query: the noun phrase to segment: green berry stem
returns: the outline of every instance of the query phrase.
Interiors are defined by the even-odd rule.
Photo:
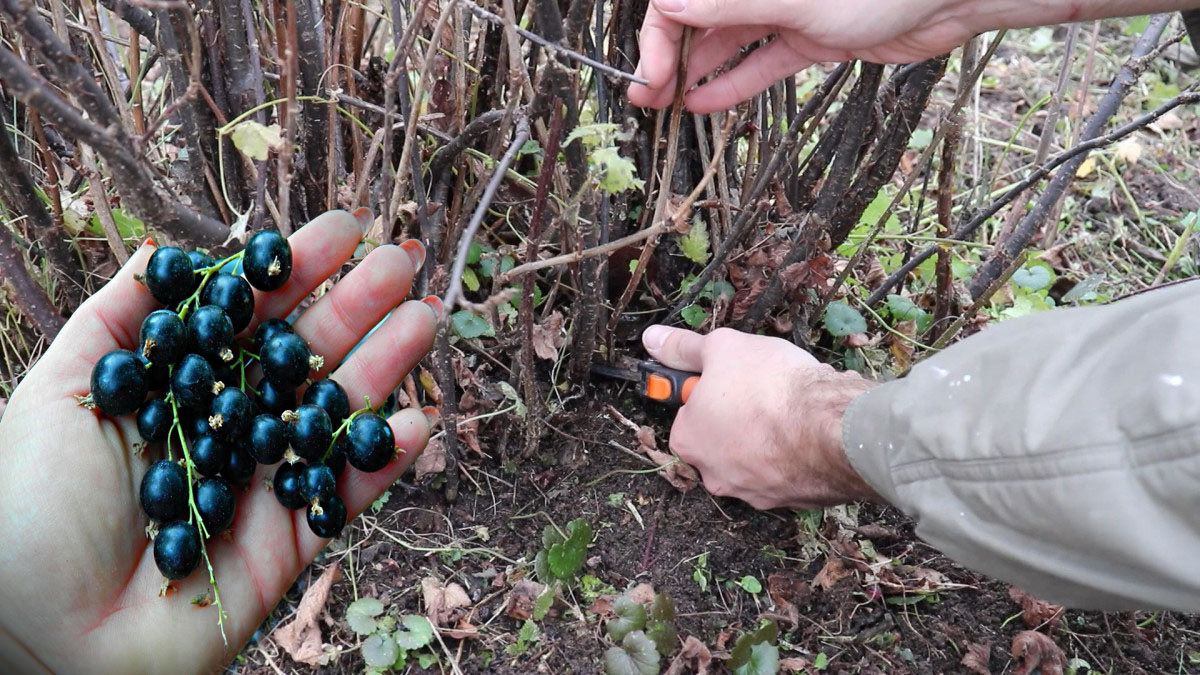
[[[364,414],[377,412],[371,406],[369,397],[364,397],[366,405],[365,407],[355,411],[341,423],[337,429],[333,433],[331,442],[321,459],[322,462],[327,461],[332,454],[338,439],[349,427],[353,420]]]
[[[177,312],[181,319],[186,319],[188,313],[192,307],[199,304],[199,298],[206,285],[213,275],[217,274],[226,264],[243,258],[245,251],[243,250],[220,261],[211,266],[198,270],[194,270],[194,274],[202,274],[203,277],[195,292],[180,304]]]
[[[228,642],[224,627],[224,620],[227,616],[222,605],[214,571],[207,550],[205,542],[210,536],[204,523],[195,500],[194,489],[194,464],[190,456],[179,414],[177,402],[169,395],[170,402],[174,419],[172,428],[178,430],[178,436],[180,441],[187,474],[189,510],[189,522],[194,523],[200,534],[200,542],[201,552],[209,572],[209,582],[214,592],[214,600],[218,613],[218,625],[224,642],[227,646]]]

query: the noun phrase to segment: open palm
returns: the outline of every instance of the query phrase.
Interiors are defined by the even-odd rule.
[[[229,662],[308,563],[328,543],[310,532],[303,511],[286,511],[263,485],[275,468],[260,467],[249,489],[239,494],[232,536],[209,539],[208,545],[227,616],[228,646],[218,632],[216,609],[197,607],[188,601],[209,589],[204,565],[166,597],[159,597],[161,582],[136,494],[144,471],[162,452],[154,447],[138,457],[132,449],[140,440],[133,417],[113,420],[79,406],[75,397],[87,393],[92,364],[113,348],[135,349],[141,321],[159,305],[133,276],[144,269],[154,246],[142,246],[114,279],[80,308],[14,393],[0,423],[0,662],[23,672],[210,672]],[[431,347],[440,308],[439,303],[403,302],[419,262],[401,247],[381,246],[296,320],[294,328],[326,362],[348,394],[353,407],[362,407],[364,396],[382,402]],[[249,332],[263,319],[287,315],[354,254],[369,213],[328,212],[290,237],[295,269],[285,287],[270,294],[256,293],[256,316]],[[338,487],[352,517],[359,513],[402,473],[425,445],[432,421],[418,409],[400,411],[388,419],[403,455],[382,471],[370,475],[348,468]],[[354,346],[393,309],[391,317],[342,364]]]

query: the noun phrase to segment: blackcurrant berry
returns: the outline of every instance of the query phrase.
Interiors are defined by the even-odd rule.
[[[254,314],[254,301],[253,290],[247,281],[241,277],[219,274],[210,278],[201,295],[202,305],[215,305],[222,308],[228,315],[233,324],[234,334],[239,333],[248,326]]]
[[[137,424],[140,435],[146,442],[161,442],[167,440],[174,421],[174,414],[170,405],[163,399],[155,399],[148,400],[140,409],[137,418]]]
[[[290,245],[278,231],[266,230],[256,233],[247,243],[243,260],[243,267],[246,278],[253,287],[262,291],[273,291],[282,287],[290,276],[292,268],[292,254]]]
[[[150,391],[164,391],[169,387],[170,379],[170,365],[164,362],[154,362],[139,354],[137,356],[146,373],[148,389]]]
[[[332,451],[324,462],[333,472],[335,478],[340,478],[344,472],[347,461],[347,454],[346,450],[349,445],[348,437],[344,432],[336,440]]]
[[[140,331],[141,354],[155,364],[164,365],[174,365],[185,355],[187,348],[187,331],[183,321],[178,314],[170,310],[157,310],[148,315],[142,324]]]
[[[212,367],[205,358],[196,354],[187,354],[175,368],[171,380],[171,390],[177,404],[182,407],[192,409],[198,408],[207,409],[209,403],[214,395],[214,388],[215,380]]]
[[[266,465],[274,464],[282,460],[288,444],[285,424],[277,415],[265,414],[260,414],[252,420],[247,443],[250,454],[257,462]]]
[[[156,565],[161,573],[169,580],[181,580],[190,575],[199,565],[201,557],[201,543],[198,531],[194,525],[183,520],[177,520],[169,523],[159,531],[154,542],[154,556]]]
[[[188,317],[187,325],[188,333],[188,346],[190,351],[199,354],[214,363],[228,363],[236,359],[233,322],[222,308],[212,305],[206,305],[201,307]]]
[[[295,389],[291,387],[278,387],[265,379],[258,384],[257,403],[261,411],[268,414],[279,415],[285,411],[294,409],[297,404],[297,399]]]
[[[238,446],[232,446],[228,462],[220,475],[234,485],[241,487],[245,487],[249,485],[257,468],[257,463],[251,455],[248,449]]]
[[[285,412],[289,442],[294,452],[303,459],[314,461],[321,460],[332,441],[332,427],[328,414],[320,407],[313,405],[301,405],[290,415]]]
[[[148,376],[143,362],[133,353],[125,350],[114,350],[104,355],[95,365],[91,374],[91,400],[102,412],[111,417],[119,417],[136,411],[144,401],[149,390]]]
[[[190,442],[200,437],[211,434],[212,430],[209,424],[208,419],[207,411],[200,409],[184,416],[182,423],[187,438]]]
[[[207,434],[194,439],[189,449],[191,458],[196,468],[204,476],[215,476],[221,473],[229,463],[230,451],[229,447],[223,440],[211,434]]]
[[[319,537],[327,539],[331,539],[338,536],[346,524],[347,516],[347,510],[344,502],[339,496],[333,495],[316,506],[310,504],[306,514],[306,518],[311,531]]]
[[[214,397],[210,408],[209,425],[213,432],[218,436],[226,439],[243,437],[249,429],[250,424],[255,415],[255,407],[247,395],[241,390],[236,388],[227,387]]]
[[[299,336],[293,333],[275,335],[265,343],[259,355],[265,378],[280,388],[295,388],[304,383],[313,367],[313,357],[306,342]]]
[[[140,502],[143,510],[150,519],[163,523],[186,518],[188,507],[188,483],[186,470],[177,463],[167,460],[160,460],[149,467],[143,476],[140,486]]]
[[[395,441],[393,432],[387,422],[381,416],[371,413],[365,413],[355,418],[351,423],[348,430],[349,442],[347,449],[347,460],[351,466],[365,472],[375,472],[385,468],[395,455]]]
[[[336,494],[336,479],[331,469],[323,463],[314,463],[307,466],[301,475],[299,488],[302,496],[310,504],[316,501],[323,503],[328,497]]]
[[[276,318],[271,318],[261,323],[255,331],[254,340],[254,345],[255,353],[261,355],[265,345],[269,340],[277,335],[294,333],[292,326],[284,320]]]
[[[226,388],[241,388],[240,368],[234,368],[236,364],[232,363],[217,362],[212,364],[213,366],[214,379],[224,384]]]
[[[308,503],[300,492],[300,477],[305,467],[305,463],[299,462],[295,464],[284,463],[280,465],[275,474],[273,481],[273,491],[279,503],[289,510],[295,510],[305,507]]]
[[[235,513],[235,494],[228,482],[219,478],[203,478],[195,487],[194,499],[206,532],[209,537],[215,536],[229,528],[233,521]]]
[[[303,397],[303,403],[316,405],[324,409],[329,416],[333,427],[337,428],[350,414],[350,406],[347,394],[342,386],[332,379],[324,379],[313,382],[308,388]]]
[[[161,247],[152,254],[143,277],[147,286],[154,298],[168,307],[173,308],[191,295],[196,290],[198,283],[191,259],[183,249],[176,247]]]
[[[214,258],[208,254],[197,250],[188,251],[188,256],[192,262],[194,271],[199,271],[206,268],[214,266],[216,262]]]

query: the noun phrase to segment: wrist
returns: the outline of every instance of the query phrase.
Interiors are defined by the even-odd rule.
[[[828,440],[829,446],[825,452],[832,466],[836,467],[836,475],[840,477],[840,484],[836,487],[852,501],[884,502],[882,498],[871,485],[865,481],[848,459],[844,442],[844,426],[846,419],[846,412],[854,401],[878,384],[862,377],[855,373],[838,373],[837,377],[841,379],[839,386],[832,388],[833,396],[831,401],[830,430],[824,437]]]

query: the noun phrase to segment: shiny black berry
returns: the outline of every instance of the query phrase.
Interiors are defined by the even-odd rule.
[[[178,405],[185,408],[194,409],[198,408],[206,409],[214,394],[213,390],[215,381],[212,367],[205,358],[196,354],[187,354],[175,368],[171,380],[171,390]]]
[[[241,487],[245,487],[249,485],[257,468],[257,463],[251,455],[249,449],[236,445],[231,448],[228,462],[220,475],[234,485]]]
[[[241,372],[240,368],[236,367],[236,363],[231,363],[217,362],[212,364],[213,366],[214,379],[221,382],[228,388],[241,388]]]
[[[190,575],[199,565],[201,557],[201,543],[198,531],[194,525],[183,520],[176,520],[168,524],[159,531],[154,542],[154,556],[156,565],[161,573],[170,580],[181,580]]]
[[[248,326],[254,314],[254,301],[253,290],[246,280],[237,276],[219,274],[210,278],[201,295],[202,305],[215,305],[222,308],[228,315],[233,324],[234,334],[239,333]]]
[[[285,423],[277,415],[261,414],[252,419],[247,442],[249,451],[254,460],[261,464],[270,465],[281,461],[288,445]]]
[[[183,249],[176,247],[161,247],[152,254],[143,277],[148,288],[155,299],[171,308],[188,298],[197,288],[198,278],[195,274],[191,258]]]
[[[294,452],[303,459],[317,461],[322,458],[332,442],[332,426],[328,414],[320,407],[313,405],[300,405],[287,422],[288,440]]]
[[[206,268],[214,266],[216,262],[212,256],[197,250],[188,251],[188,255],[193,265],[194,271],[199,271]]]
[[[340,477],[344,472],[347,461],[347,449],[349,445],[348,436],[344,433],[336,439],[332,452],[323,462],[331,469],[336,479]]]
[[[164,362],[153,362],[140,354],[136,354],[146,374],[148,387],[149,391],[164,391],[169,387],[170,379],[171,365]]]
[[[323,463],[314,463],[307,466],[301,475],[299,489],[303,498],[310,504],[317,500],[322,503],[328,498],[336,494],[336,479],[331,469]]]
[[[202,436],[209,435],[212,431],[208,421],[208,415],[206,410],[198,409],[184,416],[181,422],[187,439],[191,441]]]
[[[229,363],[235,359],[234,327],[232,321],[222,308],[212,305],[204,305],[189,316],[187,321],[188,343],[189,350],[204,357],[214,363]]]
[[[254,349],[256,354],[261,354],[265,345],[269,340],[277,335],[294,333],[292,326],[284,320],[276,318],[271,318],[261,323],[255,331],[254,340]]]
[[[256,412],[254,405],[244,392],[236,388],[227,387],[214,397],[210,409],[209,424],[214,434],[225,439],[239,438],[245,435],[248,431]]]
[[[312,355],[306,342],[299,336],[293,333],[278,334],[266,342],[259,354],[265,378],[272,383],[282,388],[295,388],[304,383],[312,369]]]
[[[94,403],[102,412],[111,417],[119,417],[136,411],[144,401],[149,390],[148,376],[142,361],[134,353],[124,350],[115,350],[104,355],[95,365],[91,374],[91,396]]]
[[[323,379],[314,382],[308,387],[303,397],[303,403],[316,405],[324,409],[329,416],[332,424],[335,429],[351,414],[348,397],[343,387],[332,379]]]
[[[308,503],[303,497],[300,491],[300,477],[306,465],[300,461],[295,464],[285,463],[280,465],[275,474],[273,482],[273,491],[279,503],[289,510],[295,510],[305,507]]]
[[[148,315],[142,324],[140,331],[141,354],[155,364],[164,365],[175,365],[185,355],[187,348],[187,331],[183,321],[178,314],[170,310],[157,310]]]
[[[170,405],[165,400],[156,398],[150,400],[143,404],[138,413],[137,422],[139,433],[146,442],[161,442],[167,440],[174,421],[174,414]]]
[[[221,473],[229,463],[230,451],[229,447],[223,440],[213,435],[209,434],[193,439],[189,449],[191,458],[197,470],[205,476],[215,476]]]
[[[268,414],[279,415],[285,411],[294,409],[297,404],[297,399],[295,389],[291,387],[279,387],[264,379],[258,384],[258,393],[256,401],[261,411]]]
[[[262,291],[273,291],[282,287],[290,276],[292,268],[292,254],[290,245],[278,231],[266,230],[256,233],[247,243],[243,260],[243,270],[246,278],[253,287]]]
[[[163,523],[186,518],[188,507],[188,481],[185,469],[175,462],[164,460],[160,460],[149,467],[143,476],[140,486],[140,501],[142,509],[150,519]]]
[[[310,530],[319,537],[329,539],[338,536],[345,525],[347,518],[347,510],[344,502],[339,496],[333,495],[316,506],[310,505],[306,515]]]
[[[348,428],[349,444],[347,451],[347,460],[351,466],[365,472],[375,472],[385,468],[395,455],[395,442],[394,435],[386,420],[374,413],[366,413],[355,418]]]
[[[205,531],[210,538],[228,529],[233,521],[235,513],[235,494],[228,482],[219,478],[204,478],[196,484],[194,497]]]

